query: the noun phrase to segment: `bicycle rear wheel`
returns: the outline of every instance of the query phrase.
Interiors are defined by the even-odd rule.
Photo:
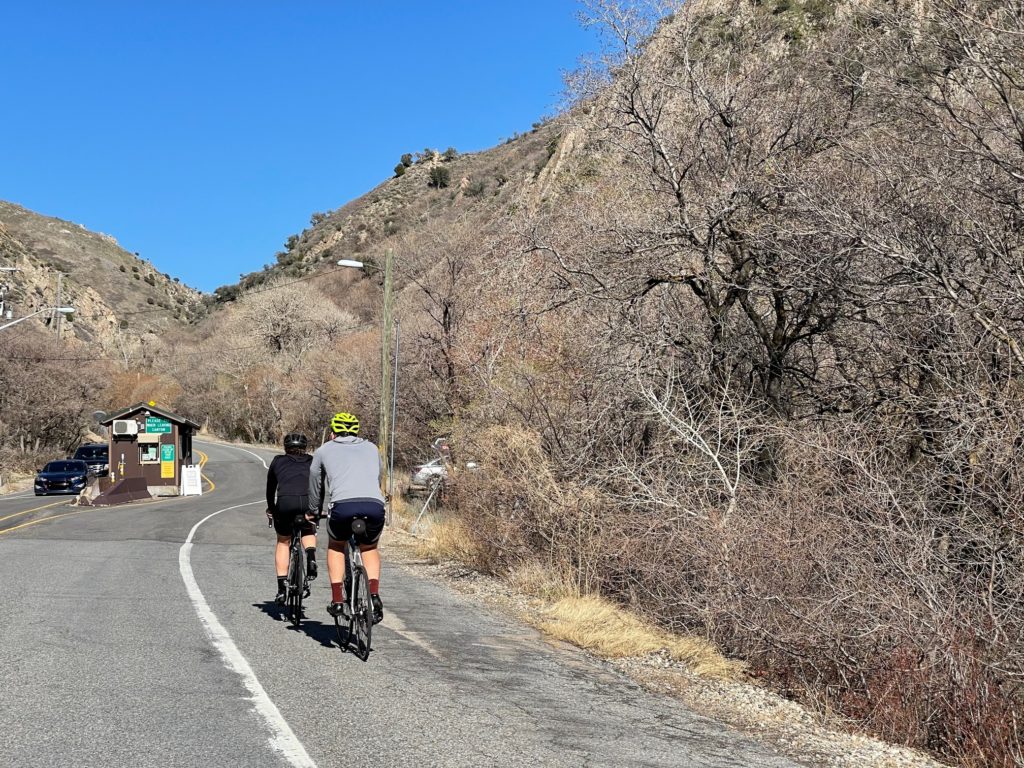
[[[304,553],[301,546],[293,546],[290,554],[288,576],[288,600],[287,604],[289,617],[293,626],[298,627],[302,618],[302,603],[305,584],[305,570]]]
[[[373,622],[372,609],[369,593],[369,586],[367,574],[364,568],[360,566],[355,569],[353,581],[350,605],[354,608],[349,623],[349,637],[354,646],[355,654],[365,662],[369,657],[371,646],[371,638]]]

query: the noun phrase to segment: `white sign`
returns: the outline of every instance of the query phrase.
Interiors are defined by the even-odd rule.
[[[182,472],[181,495],[185,496],[202,495],[202,482],[200,465],[187,465],[182,467]]]

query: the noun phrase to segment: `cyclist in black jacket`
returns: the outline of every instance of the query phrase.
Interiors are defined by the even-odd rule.
[[[276,456],[269,467],[267,478],[267,517],[273,524],[277,537],[275,552],[275,562],[277,578],[277,590],[276,601],[279,605],[285,602],[287,594],[286,582],[293,521],[299,515],[305,516],[308,509],[309,476],[312,456],[306,453],[307,437],[298,433],[290,433],[283,439],[285,454]],[[313,581],[317,575],[315,556],[316,538],[316,524],[307,520],[301,528],[303,545],[306,551],[307,581]]]

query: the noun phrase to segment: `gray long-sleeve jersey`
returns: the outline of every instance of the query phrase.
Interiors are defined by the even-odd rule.
[[[309,498],[310,512],[314,514],[320,512],[324,477],[330,489],[330,504],[353,500],[375,500],[385,503],[380,487],[384,470],[382,458],[376,445],[361,438],[347,436],[333,439],[321,446],[314,452],[309,477]]]

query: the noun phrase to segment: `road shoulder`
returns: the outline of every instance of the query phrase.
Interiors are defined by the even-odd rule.
[[[710,678],[696,674],[664,653],[608,660],[549,636],[548,643],[584,654],[650,691],[671,696],[699,714],[727,725],[771,747],[785,757],[804,765],[834,768],[943,768],[944,764],[917,750],[890,744],[856,732],[852,724],[811,711],[750,681],[737,682]],[[387,558],[423,578],[442,582],[461,594],[533,627],[542,629],[551,603],[517,590],[507,582],[484,574],[453,561],[433,562],[418,554],[414,537],[402,530],[390,528],[383,546]]]

